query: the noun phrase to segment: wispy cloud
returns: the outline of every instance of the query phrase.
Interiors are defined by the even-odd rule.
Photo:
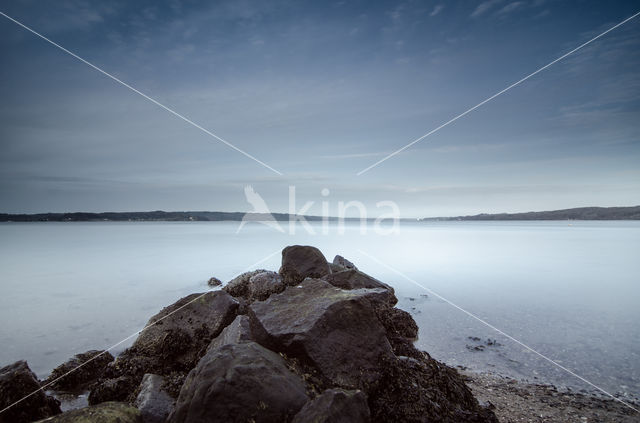
[[[333,160],[350,159],[364,158],[375,157],[382,157],[388,154],[388,152],[369,152],[367,153],[340,154],[324,155],[318,157],[321,159],[328,159]]]
[[[437,4],[429,15],[432,17],[436,16],[437,15],[444,9],[444,5],[442,4]]]
[[[504,0],[488,0],[484,2],[483,2],[477,6],[470,16],[471,18],[475,18],[479,17],[487,12],[491,9],[500,4]]]
[[[513,12],[522,8],[525,4],[523,1],[515,1],[506,5],[496,12],[496,16],[503,17]]]

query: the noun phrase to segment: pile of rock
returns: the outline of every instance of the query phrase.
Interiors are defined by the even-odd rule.
[[[96,367],[97,381],[93,383],[89,397],[90,407],[66,413],[48,420],[54,422],[78,422],[101,413],[110,415],[99,421],[192,423],[201,422],[426,422],[497,422],[492,412],[480,406],[456,371],[413,347],[418,328],[409,314],[394,307],[397,301],[393,288],[361,272],[350,261],[338,256],[330,264],[317,248],[306,246],[289,246],[282,251],[282,265],[278,273],[260,270],[243,274],[226,284],[221,290],[185,297],[150,319],[148,328],[142,332],[133,345],[115,360]],[[12,421],[30,421],[59,411],[48,408],[45,413],[25,415]],[[17,412],[24,408],[20,404],[11,409]],[[46,404],[51,398],[38,398]],[[81,377],[81,383],[86,384],[87,377]]]

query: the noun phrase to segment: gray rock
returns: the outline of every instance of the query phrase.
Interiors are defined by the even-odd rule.
[[[72,410],[51,418],[43,420],[38,423],[132,423],[143,423],[139,410],[125,403],[117,402],[106,402],[101,404],[80,409]]]
[[[55,415],[61,413],[60,407],[60,403],[52,397],[45,395],[44,391],[39,391],[40,385],[35,374],[31,370],[26,361],[18,361],[10,365],[0,368],[0,411],[10,406],[10,408],[0,414],[0,423],[25,423]],[[30,395],[27,399],[23,397]],[[20,402],[14,405],[18,400]]]
[[[348,270],[343,267],[332,263],[329,263],[329,266],[332,273],[339,272],[346,270]]]
[[[230,281],[224,286],[223,290],[230,294],[231,296],[236,297],[246,297],[249,287],[249,281],[251,277],[260,273],[267,272],[266,270],[262,269],[252,271],[243,273]]]
[[[278,273],[270,271],[259,273],[253,276],[249,279],[248,294],[248,301],[262,301],[267,299],[271,294],[282,292],[285,288],[282,277]]]
[[[209,286],[214,287],[221,286],[222,284],[222,280],[221,282],[218,278],[212,277],[207,282]]]
[[[308,402],[298,413],[293,420],[293,423],[365,423],[370,422],[370,411],[367,402],[367,397],[362,391],[358,390],[329,389],[324,392],[313,400]]]
[[[175,410],[169,418],[169,423],[242,422],[288,422],[308,400],[303,381],[288,369],[282,357],[253,342],[238,344],[229,344],[209,351],[189,374],[182,388]]]
[[[153,374],[145,374],[142,380],[139,393],[133,405],[140,410],[143,423],[161,423],[165,422],[168,416],[173,410],[175,406],[175,400],[163,389],[164,379],[162,376]]]
[[[88,397],[88,404],[93,405],[110,401],[122,402],[126,401],[129,395],[137,386],[137,381],[133,376],[122,376],[102,380],[93,387]]]
[[[331,273],[331,269],[326,259],[319,249],[309,246],[294,245],[284,248],[282,252],[282,264],[279,272],[282,276],[285,284],[290,285],[298,284],[308,277],[313,278],[319,278]]]
[[[349,269],[327,275],[322,278],[333,285],[345,289],[376,288],[383,288],[388,290],[394,294],[394,289],[390,286],[356,269]]]
[[[212,340],[208,348],[208,351],[230,344],[235,344],[254,341],[254,338],[251,330],[249,318],[245,315],[239,315],[230,325],[225,328],[219,336]]]
[[[352,270],[357,270],[357,267],[350,261],[339,255],[336,255],[333,260],[333,264],[337,266],[339,266],[343,268],[343,270],[354,269]]]
[[[394,357],[391,347],[385,335],[385,331],[378,319],[368,296],[388,292],[382,289],[372,290],[365,289],[349,291],[335,287],[321,279],[306,279],[299,286],[289,287],[282,293],[273,295],[265,301],[253,303],[249,308],[248,315],[251,320],[253,334],[260,343],[276,351],[285,353],[311,363],[331,384],[354,389],[364,383],[371,383],[377,379],[379,361],[384,358],[389,359]]]
[[[91,350],[84,353],[78,354],[66,362],[55,368],[47,379],[43,382],[43,386],[47,384],[47,389],[51,389],[67,391],[80,391],[84,390],[101,377],[107,365],[113,361],[114,357],[107,351]]]

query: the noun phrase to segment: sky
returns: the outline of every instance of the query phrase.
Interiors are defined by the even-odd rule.
[[[250,211],[244,188],[251,185],[273,212],[299,211],[310,201],[306,214],[337,214],[340,202],[360,201],[371,218],[388,211],[379,202],[394,202],[404,218],[555,209],[588,206],[627,206],[640,204],[640,16],[634,19],[368,171],[357,173],[639,11],[640,1],[571,1],[531,0],[355,2],[277,1],[30,1],[0,0],[0,11],[268,165],[269,169],[0,15],[0,213],[175,210]]]

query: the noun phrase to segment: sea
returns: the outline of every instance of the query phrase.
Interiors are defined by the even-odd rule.
[[[24,358],[39,377],[45,378],[53,368],[76,354],[92,349],[109,349],[116,355],[130,345],[152,315],[185,295],[210,290],[207,281],[211,276],[226,281],[245,271],[256,269],[278,270],[284,246],[296,244],[317,246],[330,261],[338,253],[353,262],[359,269],[395,288],[399,307],[411,313],[420,327],[417,346],[448,365],[473,371],[494,373],[534,383],[553,384],[561,388],[637,400],[640,394],[640,221],[551,221],[433,222],[417,221],[384,228],[371,225],[324,223],[265,225],[254,221],[241,227],[239,222],[50,222],[0,223],[0,367]]]

